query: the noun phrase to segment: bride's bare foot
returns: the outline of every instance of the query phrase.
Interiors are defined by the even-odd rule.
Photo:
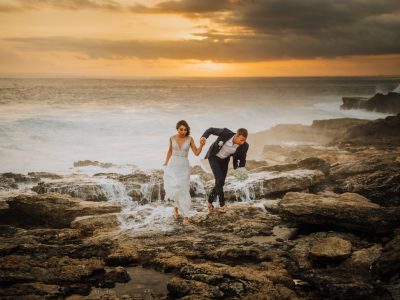
[[[185,217],[183,221],[183,225],[189,225],[190,223],[189,218],[187,217]]]
[[[178,208],[174,208],[173,215],[174,213],[174,218],[177,219],[180,217],[178,210]]]
[[[211,203],[208,203],[208,212],[211,213],[213,211],[214,207]]]
[[[217,208],[218,211],[222,213],[225,213],[227,211],[226,206],[222,206],[222,207]]]

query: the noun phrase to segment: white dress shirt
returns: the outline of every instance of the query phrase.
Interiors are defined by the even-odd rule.
[[[218,157],[222,159],[229,157],[231,154],[235,153],[237,149],[239,146],[238,144],[234,144],[233,141],[233,137],[225,143],[220,150],[216,155]]]

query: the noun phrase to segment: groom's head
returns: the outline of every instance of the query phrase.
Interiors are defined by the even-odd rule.
[[[236,133],[233,140],[234,143],[237,144],[241,145],[245,143],[247,139],[248,133],[247,129],[243,128],[239,128]]]

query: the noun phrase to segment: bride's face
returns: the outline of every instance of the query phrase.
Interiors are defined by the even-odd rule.
[[[185,137],[187,134],[187,128],[183,125],[182,125],[177,129],[179,130],[177,130],[180,137]]]

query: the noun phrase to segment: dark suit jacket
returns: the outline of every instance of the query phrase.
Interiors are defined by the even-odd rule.
[[[221,140],[224,144],[236,134],[234,132],[226,128],[213,128],[211,127],[205,131],[202,137],[208,138],[211,134],[218,136],[217,140],[211,145],[205,157],[207,159],[211,157],[216,155],[222,147],[217,146]],[[244,167],[246,163],[246,157],[249,146],[250,145],[246,142],[237,148],[235,153],[231,155],[233,158],[233,165],[234,169],[240,167]]]

